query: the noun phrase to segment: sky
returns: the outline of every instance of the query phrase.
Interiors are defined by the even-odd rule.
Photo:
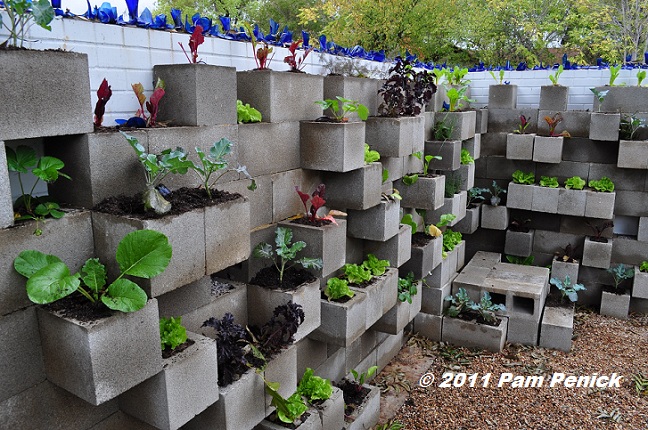
[[[86,0],[62,0],[61,8],[64,10],[69,8],[72,13],[81,14],[87,10],[87,5]],[[127,14],[126,0],[107,0],[113,7],[117,7],[118,14]],[[141,13],[147,6],[152,13],[156,1],[155,0],[139,0],[138,13]],[[103,2],[103,0],[90,0],[91,7],[100,6]]]

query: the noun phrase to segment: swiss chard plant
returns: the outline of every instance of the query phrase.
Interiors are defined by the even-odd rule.
[[[173,316],[168,318],[160,318],[160,330],[161,346],[162,350],[173,350],[187,341],[187,335],[186,328],[181,323],[181,317],[174,318]]]
[[[524,134],[526,133],[526,129],[530,126],[530,117],[527,117],[521,114],[519,118],[520,122],[517,127],[513,132],[517,134]]]
[[[564,70],[564,66],[560,65],[556,71],[552,74],[549,75],[549,78],[552,83],[553,86],[559,86],[560,84],[558,83],[560,75],[562,74]]]
[[[297,393],[304,397],[311,403],[318,400],[328,400],[332,394],[332,385],[330,380],[315,375],[313,369],[307,367],[297,387]]]
[[[613,192],[615,188],[614,183],[607,177],[603,177],[599,180],[589,180],[588,186],[599,192]]]
[[[601,112],[601,107],[605,98],[610,90],[606,90],[600,91],[595,88],[590,88],[590,90],[594,95],[598,101],[599,103],[598,108],[598,112]]]
[[[406,301],[410,304],[412,304],[412,297],[418,293],[417,284],[415,281],[413,272],[409,272],[405,278],[398,278],[398,295],[397,297],[400,302],[404,302]]]
[[[578,298],[578,291],[582,291],[586,289],[584,285],[579,283],[573,284],[571,279],[569,275],[566,275],[564,281],[554,277],[550,279],[550,283],[557,288],[561,295],[561,301],[568,299],[572,302],[576,302]]]
[[[433,132],[434,136],[434,140],[441,141],[445,141],[450,139],[452,135],[454,128],[454,123],[450,123],[444,119],[445,120],[436,121],[434,127]]]
[[[32,302],[39,304],[53,303],[77,291],[95,305],[102,303],[110,309],[125,312],[133,312],[145,307],[148,298],[144,290],[125,276],[131,276],[148,279],[158,275],[165,270],[171,260],[172,249],[165,235],[156,231],[148,230],[137,230],[126,235],[119,243],[116,252],[116,260],[119,265],[120,273],[113,282],[107,284],[107,269],[96,257],[86,261],[80,272],[71,274],[70,270],[60,258],[34,250],[27,250],[20,253],[14,261],[14,267],[17,272],[27,278],[27,295]]]
[[[381,156],[379,152],[375,150],[372,150],[369,145],[365,142],[364,149],[364,158],[365,164],[368,164],[379,161]]]
[[[328,280],[326,288],[324,289],[324,293],[328,299],[328,301],[334,301],[339,300],[346,297],[351,298],[355,297],[355,293],[349,288],[347,280],[342,279],[334,277]]]
[[[242,100],[237,100],[237,123],[256,123],[262,121],[262,114],[258,110],[253,107],[251,107],[249,103],[243,104]]]
[[[571,137],[568,131],[563,131],[559,133],[556,132],[556,128],[561,121],[562,123],[563,119],[562,114],[559,112],[551,116],[545,116],[544,119],[548,125],[549,129],[549,137]]]
[[[162,151],[159,155],[147,153],[145,148],[140,144],[138,139],[123,132],[121,132],[131,146],[135,151],[144,171],[146,185],[146,189],[142,197],[145,210],[154,212],[160,216],[169,212],[171,208],[171,204],[164,198],[156,188],[167,175],[172,174],[186,174],[189,169],[193,167],[193,162],[187,159],[187,154],[181,147],[174,150],[169,149]]]
[[[317,101],[315,103],[321,106],[325,111],[327,110],[331,113],[333,121],[340,122],[349,122],[348,113],[357,112],[358,116],[361,120],[366,120],[369,115],[369,111],[367,107],[355,100],[347,99],[336,95],[336,99],[329,99]]]
[[[489,72],[492,77],[499,85],[503,85],[504,81],[505,70],[504,69],[500,69],[498,74],[497,76],[493,70],[489,71]]]
[[[7,21],[3,20],[2,15],[0,15],[0,27],[4,27],[9,33],[6,42],[0,43],[0,47],[5,44],[22,48],[26,39],[26,31],[34,24],[35,24],[46,30],[51,31],[50,24],[54,18],[55,14],[53,7],[48,0],[3,0],[4,11],[7,16]]]
[[[309,54],[313,51],[314,47],[308,47],[300,57],[297,53],[297,49],[302,45],[302,38],[297,41],[293,41],[288,48],[290,54],[284,58],[284,63],[287,63],[290,67],[292,72],[301,72],[305,66],[305,60]]]
[[[586,221],[586,224],[589,226],[593,233],[591,237],[593,241],[602,242],[607,242],[607,239],[603,237],[604,232],[607,230],[614,227],[613,221],[606,221],[601,224],[592,224],[590,221]]]
[[[449,112],[454,112],[459,110],[463,108],[463,102],[475,102],[466,95],[468,88],[467,86],[461,86],[460,88],[450,87],[446,92],[446,96],[448,99],[448,104],[445,110]]]
[[[272,261],[279,274],[279,278],[280,284],[283,280],[285,271],[296,264],[298,264],[307,269],[322,269],[322,260],[318,258],[303,257],[297,260],[297,253],[306,247],[306,243],[302,241],[292,243],[293,233],[289,228],[283,227],[277,227],[276,231],[275,242],[276,247],[273,251],[272,245],[263,242],[257,245],[254,249],[252,255],[257,258],[264,258]]]
[[[610,75],[608,85],[610,86],[614,86],[615,82],[619,75],[622,67],[622,65],[620,64],[615,66],[610,65],[609,68]]]
[[[514,183],[518,184],[529,185],[533,185],[535,182],[535,173],[531,172],[526,173],[518,169],[514,173],[513,171],[512,178]]]
[[[423,107],[429,102],[436,91],[435,78],[433,74],[425,71],[416,71],[413,65],[410,61],[397,57],[394,66],[389,69],[390,76],[378,92],[383,99],[378,109],[380,115],[389,117],[408,116],[412,116],[419,115],[422,111]]]
[[[200,25],[196,25],[190,37],[189,46],[191,58],[187,53],[182,43],[178,41],[178,43],[182,50],[189,63],[194,64],[200,62],[198,59],[198,47],[204,42],[203,27]]]
[[[555,177],[541,176],[541,178],[538,184],[542,187],[552,188],[556,188],[560,187],[558,182],[557,177]]]
[[[157,124],[157,116],[159,108],[159,103],[165,93],[165,84],[162,79],[158,78],[153,92],[147,102],[144,92],[144,88],[141,83],[131,84],[132,88],[138,100],[140,107],[136,113],[135,117],[128,120],[125,124],[126,126],[141,127],[155,127]],[[145,106],[149,114],[148,116],[146,115]]]
[[[316,188],[310,196],[299,189],[299,185],[294,187],[301,200],[305,210],[305,216],[310,222],[314,222],[318,220],[328,220],[335,224],[338,224],[333,217],[329,215],[324,217],[319,217],[317,214],[318,211],[326,202],[324,198],[326,186],[321,182]],[[308,202],[310,202],[310,208],[307,206]]]
[[[364,385],[366,381],[374,375],[377,371],[378,370],[378,366],[372,366],[368,368],[367,372],[359,372],[355,369],[349,370],[352,375],[355,381],[360,385]]]
[[[245,28],[247,34],[251,39],[252,49],[255,61],[257,66],[257,70],[268,70],[271,62],[274,56],[273,48],[269,46],[267,42],[263,41],[263,40],[259,42],[255,35],[254,31],[249,23],[243,23],[243,27]]]
[[[15,150],[7,146],[6,153],[8,170],[17,174],[21,195],[14,204],[15,220],[33,220],[37,222],[34,234],[39,236],[43,233],[38,223],[48,217],[58,219],[64,216],[58,204],[43,197],[37,197],[33,194],[39,182],[53,183],[60,177],[71,179],[67,174],[60,171],[65,165],[60,159],[49,156],[37,158],[35,149],[20,144]],[[31,172],[36,178],[30,190],[26,192],[23,181],[23,175]]]
[[[583,190],[584,186],[586,185],[586,181],[581,178],[582,177],[577,176],[573,176],[565,180],[565,181],[564,185],[566,189]]]
[[[98,100],[95,106],[94,115],[94,123],[95,127],[101,127],[102,125],[103,117],[105,113],[105,107],[107,103],[110,99],[112,95],[112,91],[110,86],[105,78],[104,78],[97,92],[97,96]]]

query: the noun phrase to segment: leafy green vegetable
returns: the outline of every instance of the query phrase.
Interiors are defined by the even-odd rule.
[[[621,64],[614,66],[610,65],[609,68],[610,76],[608,85],[610,86],[614,86],[614,82],[618,77],[620,73],[622,66]]]
[[[451,222],[455,220],[458,217],[454,214],[450,213],[446,214],[442,214],[440,217],[440,221],[436,224],[436,227],[440,228],[446,226]]]
[[[279,385],[278,383],[269,382],[264,379],[266,386],[266,391],[272,398],[271,405],[275,406],[278,418],[285,423],[291,424],[303,415],[308,409],[308,408],[300,394],[296,392],[286,399],[278,393]]]
[[[174,318],[173,316],[168,318],[160,318],[160,328],[161,346],[162,350],[168,349],[173,350],[187,341],[187,335],[185,327],[181,323],[181,317]]]
[[[564,282],[557,278],[551,278],[550,283],[556,287],[560,291],[561,295],[561,300],[567,298],[572,302],[576,302],[578,298],[578,292],[586,289],[583,284],[573,284],[572,286],[571,280],[569,275],[566,275]]]
[[[364,121],[369,117],[369,109],[364,105],[355,100],[347,99],[336,95],[336,99],[328,99],[314,102],[319,105],[325,110],[329,109],[332,114],[334,119],[338,122],[348,122],[348,113],[357,112],[359,118]]]
[[[242,100],[237,100],[237,119],[238,123],[254,123],[262,121],[262,114],[255,108],[251,107],[249,103],[243,104]]]
[[[606,272],[612,275],[614,283],[614,288],[618,289],[623,281],[630,279],[634,277],[634,270],[632,266],[627,266],[623,264],[619,264],[615,266],[607,269],[606,268]]]
[[[535,257],[531,255],[527,257],[523,257],[510,255],[506,255],[506,258],[509,263],[523,265],[529,265],[527,266],[533,265],[533,264]]]
[[[466,149],[462,149],[461,152],[461,159],[460,163],[464,165],[470,164],[474,164],[474,159],[470,154],[470,152]]]
[[[349,283],[356,284],[361,284],[364,282],[371,281],[372,277],[371,271],[363,265],[351,264],[346,264],[343,266],[343,270],[347,278]]]
[[[590,180],[588,185],[597,191],[602,192],[613,192],[615,187],[612,181],[607,177],[603,177],[599,180]]]
[[[462,240],[462,233],[448,229],[443,233],[443,251],[448,252],[452,251]]]
[[[409,272],[405,278],[399,278],[398,283],[398,300],[402,302],[406,301],[411,304],[412,302],[412,296],[415,296],[418,292],[417,288],[417,284],[415,281],[413,272]]]
[[[297,387],[297,392],[302,396],[306,397],[307,401],[311,403],[316,400],[328,400],[332,394],[332,385],[330,380],[314,375],[313,369],[307,368]]]
[[[648,261],[642,261],[641,265],[639,266],[639,270],[642,272],[648,272]]]
[[[563,73],[564,69],[563,65],[560,65],[557,70],[554,74],[550,74],[549,77],[550,80],[554,86],[558,86],[559,85],[558,82],[560,75]]]
[[[401,224],[408,225],[411,227],[412,233],[413,234],[417,233],[418,227],[417,223],[413,220],[413,216],[412,215],[408,213],[409,214],[404,214],[400,222]]]
[[[110,309],[125,312],[134,312],[144,307],[148,299],[146,293],[134,282],[123,277],[127,275],[148,279],[160,274],[165,270],[171,260],[172,250],[165,235],[154,230],[137,230],[126,235],[118,245],[116,256],[121,272],[117,279],[105,288],[107,281],[107,272],[105,267],[97,258],[89,259],[83,266],[81,273],[70,274],[69,268],[56,256],[43,254],[39,251],[31,250],[22,251],[14,261],[14,267],[16,271],[27,278],[27,294],[31,301],[38,304],[46,304],[62,299],[76,290],[93,303],[100,301]]]
[[[368,269],[373,276],[379,276],[383,275],[386,271],[387,267],[389,267],[390,262],[388,260],[384,260],[378,259],[374,254],[368,254],[366,259],[362,265],[367,269]]]
[[[515,170],[517,171],[513,172],[512,176],[514,183],[520,184],[533,185],[535,182],[535,174],[532,172],[525,173],[520,170]]]
[[[334,278],[327,280],[327,287],[325,288],[324,293],[327,297],[329,301],[334,300],[338,300],[344,297],[354,298],[355,293],[349,289],[347,281],[339,278]]]
[[[364,159],[366,164],[369,164],[373,162],[379,161],[381,157],[379,152],[375,150],[371,150],[369,145],[365,142],[364,151]],[[385,179],[383,179],[384,183]]]
[[[470,310],[480,315],[485,321],[492,322],[496,320],[495,313],[499,311],[503,312],[507,310],[504,304],[494,304],[491,299],[490,293],[488,291],[484,291],[481,298],[479,303],[471,303],[468,305]]]
[[[582,177],[576,176],[572,176],[574,177],[568,178],[565,182],[565,188],[567,189],[582,190],[586,184],[586,181],[581,178]]]
[[[378,366],[370,366],[365,374],[365,372],[360,373],[354,369],[350,371],[356,381],[357,382],[361,385],[363,385],[366,381],[369,378],[374,374],[375,374],[378,369]]]
[[[559,187],[559,183],[558,182],[557,177],[555,177],[541,176],[539,183],[540,187],[557,188]]]
[[[3,3],[4,11],[7,15],[8,23],[4,22],[0,15],[0,27],[6,28],[9,32],[9,36],[5,42],[0,43],[0,45],[16,46],[22,48],[25,40],[27,42],[26,32],[34,23],[46,30],[51,32],[51,26],[49,25],[55,16],[54,9],[48,0],[36,0],[32,1],[26,0],[5,0]]]

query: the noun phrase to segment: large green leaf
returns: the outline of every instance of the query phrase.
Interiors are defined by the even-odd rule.
[[[33,1],[31,7],[34,20],[38,25],[47,30],[51,32],[51,28],[49,25],[54,18],[54,11],[48,0],[36,0],[38,1]]]
[[[162,273],[168,265],[172,256],[172,249],[166,236],[159,232],[151,230],[139,230],[130,233],[124,237],[118,246],[116,254],[116,259],[119,264],[121,271],[125,274],[148,279]]]
[[[82,269],[83,277],[82,277],[84,284],[97,294],[106,284],[107,272],[106,267],[96,258],[92,258],[87,260]]]
[[[231,141],[226,138],[221,138],[219,141],[214,143],[210,150],[210,155],[211,159],[215,162],[225,163],[224,157],[231,153],[231,149],[233,144]]]
[[[63,263],[57,256],[46,254],[36,250],[24,250],[14,260],[14,267],[16,271],[27,278],[29,278],[43,268],[53,263]]]
[[[8,170],[23,173],[27,173],[28,169],[36,165],[37,161],[35,149],[22,145],[17,147],[15,151],[11,147],[6,147],[6,153],[8,166]]]
[[[45,156],[39,159],[37,167],[33,169],[32,173],[39,178],[46,182],[50,183],[56,181],[60,175],[70,179],[68,175],[66,175],[59,171],[64,167],[64,163],[60,159],[53,157]]]
[[[80,284],[79,274],[70,275],[69,268],[63,263],[59,262],[55,262],[44,267],[32,275],[27,282],[27,293],[30,300],[35,303],[40,304],[47,304],[63,298],[77,290]]]
[[[148,298],[145,292],[135,283],[127,279],[121,278],[112,283],[108,288],[105,294],[101,298],[102,302],[110,309],[125,312],[133,312],[143,308],[146,304]]]

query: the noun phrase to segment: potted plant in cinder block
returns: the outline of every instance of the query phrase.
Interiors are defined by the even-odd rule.
[[[577,280],[579,271],[579,261],[576,257],[576,252],[579,246],[574,247],[570,242],[565,248],[560,248],[554,255],[554,259],[552,260],[551,273],[552,277],[564,280],[567,275],[573,280]]]
[[[531,210],[532,208],[534,184],[535,184],[535,175],[532,171],[526,173],[518,169],[512,175],[513,181],[508,183],[507,200],[507,207],[516,209]]]
[[[342,391],[338,388],[333,386],[330,380],[317,376],[311,368],[306,369],[297,387],[297,392],[306,399],[312,410],[317,411],[321,421],[323,429],[332,429],[343,428],[344,424],[344,400]]]
[[[422,172],[418,173],[409,172],[406,174],[394,184],[401,196],[401,207],[414,208],[426,210],[435,210],[441,208],[444,203],[445,179],[447,178],[443,175],[439,175],[429,171],[432,160],[437,156],[431,155],[425,155]],[[422,156],[419,152],[418,157]]]
[[[634,276],[634,267],[622,264],[618,264],[605,270],[610,274],[613,280],[613,284],[604,288],[602,292],[600,311],[601,315],[612,316],[621,319],[627,319],[630,302],[630,294],[632,287],[632,279]]]
[[[564,351],[569,352],[572,346],[574,306],[578,298],[578,292],[586,289],[583,284],[574,283],[568,274],[563,278],[551,277],[550,282],[552,288],[545,304],[541,325],[539,343],[541,347],[558,349]]]
[[[549,75],[552,85],[541,85],[539,109],[542,110],[567,111],[568,99],[569,88],[559,84],[559,78],[564,70],[564,66],[561,64],[554,73]]]
[[[646,156],[648,149],[648,142],[645,131],[645,118],[639,118],[636,114],[629,115],[625,113],[620,123],[620,132],[619,149],[617,166],[622,168],[639,169],[648,169],[648,156]]]
[[[425,210],[417,210],[417,215],[420,216],[422,226],[419,229],[419,224],[415,221],[413,216],[409,213],[405,214],[401,220],[401,224],[405,224],[411,227],[412,236],[411,247],[411,258],[400,267],[401,273],[407,273],[412,272],[416,279],[420,279],[426,276],[431,271],[440,264],[443,257],[443,233],[441,228],[447,225],[457,217],[452,214],[445,214],[441,216],[441,221],[436,225],[432,224],[424,226],[425,214]]]
[[[505,205],[500,206],[501,200],[500,194],[505,194],[508,192],[499,186],[496,181],[493,181],[490,191],[491,196],[489,205],[483,204],[481,210],[481,228],[500,230],[506,230],[509,224],[509,209]]]
[[[120,242],[115,257],[121,271],[108,283],[107,267],[96,258],[88,259],[80,272],[71,274],[68,266],[57,257],[32,250],[23,251],[14,261],[16,271],[27,278],[27,295],[33,303],[48,305],[38,308],[39,324],[46,372],[50,381],[94,405],[98,405],[110,400],[159,372],[162,365],[159,342],[159,329],[157,300],[147,298],[146,292],[125,276],[149,278],[159,275],[166,269],[171,259],[172,249],[165,234],[150,230],[137,230],[126,235]]]
[[[367,372],[360,372],[354,369],[350,371],[352,377],[345,377],[336,384],[342,391],[345,405],[344,417],[345,427],[350,430],[359,430],[372,428],[378,423],[380,412],[380,391],[378,387],[370,385],[366,382],[378,371],[378,366],[372,366],[367,369]]]
[[[496,85],[489,85],[488,102],[488,107],[491,109],[515,109],[517,106],[517,85],[511,84],[507,81],[504,81],[505,69],[500,69],[496,75],[494,71],[488,71],[497,83]]]
[[[632,297],[635,297],[643,299],[648,299],[648,261],[643,261],[639,266],[635,266],[635,270],[632,293]]]
[[[533,160],[533,151],[534,141],[536,134],[534,133],[527,133],[527,128],[531,125],[530,118],[524,115],[520,115],[520,123],[516,129],[511,133],[507,133],[506,150],[506,159],[527,160]]]
[[[422,300],[422,294],[418,291],[421,287],[421,282],[415,280],[413,272],[409,272],[406,277],[398,279],[398,284],[397,303],[386,313],[381,318],[373,327],[374,330],[385,333],[395,335],[401,332],[409,322],[413,320],[416,315],[421,310]]]
[[[526,257],[530,256],[533,248],[534,236],[535,230],[530,228],[531,219],[519,219],[514,217],[511,222],[506,232],[505,247],[505,253],[508,254],[521,257]]]
[[[473,187],[467,191],[467,194],[466,216],[455,225],[456,230],[464,234],[473,234],[479,227],[480,223],[481,207],[486,198],[482,194],[486,193],[490,190],[486,188]]]
[[[448,103],[444,105],[443,110],[435,115],[435,120],[444,122],[451,130],[450,139],[462,141],[470,139],[475,136],[476,116],[476,110],[464,110],[464,103],[468,103],[473,101],[466,95],[469,89],[468,82],[462,84],[453,86],[446,89],[446,96],[448,99]]]
[[[557,213],[562,215],[577,216],[581,217],[585,215],[587,200],[587,192],[582,190],[587,182],[579,176],[574,176],[565,180],[564,187],[559,189],[558,204]]]
[[[586,192],[585,217],[591,218],[608,219],[612,219],[614,215],[614,209],[616,192],[614,192],[615,186],[613,182],[610,178],[604,176],[598,180],[591,179],[588,183],[589,188]]]
[[[609,268],[612,255],[612,239],[609,239],[603,236],[606,230],[613,228],[614,226],[613,221],[606,221],[601,224],[593,224],[587,220],[586,223],[592,230],[595,235],[586,237],[584,243],[582,264],[585,266],[605,269]]]
[[[617,141],[619,138],[619,130],[621,118],[621,113],[615,113],[601,112],[601,107],[605,98],[607,95],[609,90],[599,90],[595,88],[590,88],[590,90],[598,101],[598,110],[591,113],[590,120],[589,138],[593,140],[602,141]]]
[[[534,211],[556,214],[558,211],[558,201],[560,192],[557,177],[540,176],[539,186],[533,186],[532,209]]]
[[[541,136],[537,135],[534,140],[533,155],[533,161],[547,163],[560,163],[562,160],[563,142],[565,137],[571,137],[569,133],[565,130],[559,133],[558,133],[556,129],[558,125],[563,119],[562,114],[559,112],[552,116],[545,116],[544,120],[547,122],[549,128],[548,132],[550,136]]]

